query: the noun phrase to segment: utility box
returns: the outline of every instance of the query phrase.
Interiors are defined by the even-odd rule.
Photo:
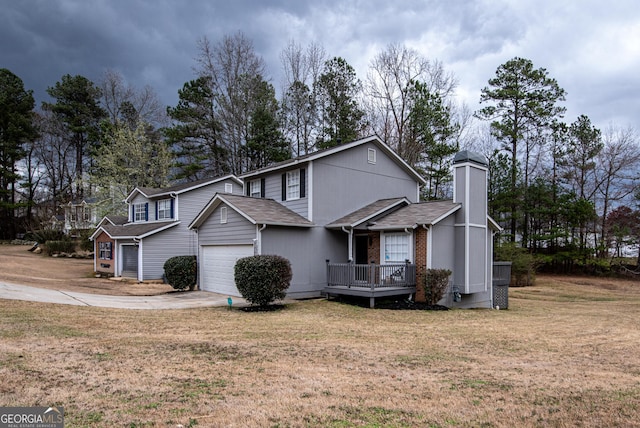
[[[511,262],[493,262],[493,279],[492,283],[493,291],[493,308],[508,309],[508,292],[511,279]]]

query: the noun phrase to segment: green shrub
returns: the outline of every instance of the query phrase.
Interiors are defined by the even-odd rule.
[[[196,256],[177,256],[169,259],[165,262],[163,267],[166,281],[175,289],[180,290],[194,290],[197,283],[197,261]]]
[[[66,240],[48,240],[45,245],[46,251],[48,255],[52,255],[58,253],[74,253],[76,248],[76,244],[74,241]]]
[[[243,297],[249,302],[254,305],[265,306],[278,299],[283,299],[290,284],[292,273],[290,262],[286,258],[276,255],[260,255],[243,258],[238,260],[234,268],[234,277],[237,288]]]
[[[513,280],[511,285],[518,286],[529,286],[534,284],[536,271],[541,261],[532,254],[526,249],[521,247],[515,243],[503,243],[495,247],[494,252],[494,259],[497,261],[508,261],[512,262],[511,273]]]
[[[443,297],[446,291],[449,282],[449,278],[452,272],[447,269],[426,269],[422,279],[422,285],[424,290],[426,303],[432,305],[436,305]]]
[[[68,238],[62,231],[53,229],[42,229],[34,231],[28,232],[25,237],[26,240],[30,240],[35,241],[41,244],[44,244],[49,241],[59,241],[68,240]]]
[[[89,239],[94,230],[88,229],[76,229],[74,235],[78,237],[80,249],[84,251],[92,252],[94,249],[94,242]]]

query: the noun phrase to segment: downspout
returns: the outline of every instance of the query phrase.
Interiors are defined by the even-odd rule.
[[[348,258],[349,262],[353,261],[353,240],[352,238],[353,234],[353,230],[352,228],[348,230],[343,226],[341,227],[342,231],[348,234]]]
[[[137,280],[140,282],[144,281],[143,280],[143,275],[141,275],[141,270],[143,267],[143,260],[142,254],[143,252],[142,243],[140,239],[134,237],[133,240],[136,247],[138,247],[137,255],[138,257],[137,264]]]
[[[178,200],[177,193],[171,191],[170,196],[175,199],[174,200],[173,212],[174,216],[173,220],[176,221],[178,220],[178,211],[179,213],[178,206]]]
[[[261,255],[262,253],[262,238],[261,233],[267,226],[267,224],[264,224],[260,227],[259,228],[257,224],[257,252],[258,254],[256,255]]]
[[[432,225],[428,225],[424,224],[421,226],[427,231],[426,254],[426,259],[425,261],[427,270],[432,268],[432,254],[433,250],[432,237]]]

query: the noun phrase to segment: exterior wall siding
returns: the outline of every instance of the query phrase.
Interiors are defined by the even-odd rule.
[[[224,193],[226,183],[231,183],[233,187],[233,194],[242,194],[242,187],[232,180],[228,179],[183,193],[177,195],[174,202],[174,219],[180,221],[178,225],[143,239],[140,246],[142,265],[142,280],[154,280],[161,279],[164,274],[164,264],[166,260],[174,256],[198,254],[198,245],[196,232],[187,229],[190,223],[216,192]],[[139,194],[133,199],[132,204],[141,203],[149,203],[149,222],[156,221],[156,204],[158,200],[168,199],[164,197],[150,200]]]
[[[317,224],[324,225],[378,199],[406,196],[411,202],[417,202],[417,185],[415,180],[373,143],[368,143],[358,147],[323,158],[315,160],[313,164],[312,194],[314,199],[313,208],[313,221]],[[369,148],[376,150],[376,164],[369,163],[367,157]]]
[[[178,195],[178,218],[186,229],[204,207],[213,197],[217,193],[224,193],[226,183],[233,183],[233,194],[242,195],[242,187],[232,180],[228,179],[217,183],[187,192]]]
[[[290,287],[287,292],[287,296],[291,298],[319,297],[326,284],[326,260],[328,259],[334,262],[346,262],[348,258],[348,233],[330,231],[321,227],[305,228],[295,228],[267,227],[262,233],[262,254],[278,254],[288,259],[292,266],[293,275]]]
[[[143,280],[154,280],[161,279],[164,274],[164,264],[166,260],[174,256],[191,255],[197,255],[197,236],[193,231],[185,230],[184,223],[156,234],[148,237],[142,240]]]
[[[265,177],[265,198],[274,200],[291,210],[308,219],[309,214],[308,209],[308,199],[309,195],[308,186],[309,181],[308,177],[309,173],[309,168],[305,163],[296,168],[289,169],[289,172],[299,168],[304,168],[306,177],[305,182],[305,197],[289,201],[282,201],[282,175],[286,171],[278,171]]]
[[[220,209],[226,204],[220,204],[212,213],[207,220],[198,230],[198,241],[200,245],[248,244],[253,244],[253,240],[256,239],[256,226],[243,217],[235,211],[227,207],[227,224],[220,224]]]

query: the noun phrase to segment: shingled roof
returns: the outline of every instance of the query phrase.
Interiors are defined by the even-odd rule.
[[[218,193],[212,199],[198,215],[189,226],[189,228],[196,228],[200,226],[219,205],[223,203],[233,209],[252,223],[257,224],[305,227],[312,227],[313,223],[272,199],[253,198],[251,197]]]
[[[338,229],[344,227],[348,227],[352,228],[357,226],[396,207],[410,204],[410,201],[404,197],[400,197],[398,198],[382,199],[376,201],[326,225],[327,228],[334,229]]]
[[[139,187],[135,188],[129,195],[126,200],[130,200],[135,193],[138,192],[149,198],[172,194],[173,193],[182,193],[191,190],[213,183],[225,180],[230,179],[241,185],[243,182],[233,175],[228,175],[220,177],[211,177],[195,181],[177,184],[169,187],[163,188]]]
[[[461,208],[462,204],[449,201],[435,201],[412,204],[405,206],[382,218],[369,228],[372,230],[384,230],[404,228],[414,228],[423,225],[433,225]]]
[[[180,223],[175,221],[167,221],[169,222],[129,223],[123,225],[103,224],[96,230],[92,236],[92,239],[100,233],[100,231],[104,231],[110,237],[116,239],[131,238],[129,239],[137,238],[139,239],[156,233],[174,226]]]

